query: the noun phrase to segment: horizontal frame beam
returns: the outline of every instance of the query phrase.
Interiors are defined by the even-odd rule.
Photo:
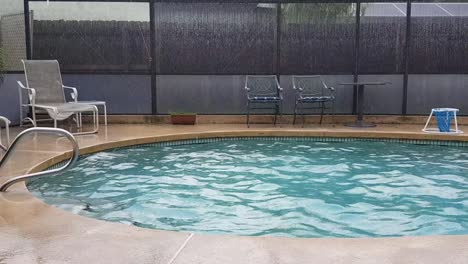
[[[333,0],[329,1],[323,0],[267,0],[263,1],[259,0],[252,1],[254,0],[88,0],[84,1],[78,0],[49,0],[49,2],[120,2],[118,3],[125,2],[129,3],[136,2],[146,2],[144,3],[154,2],[191,3],[246,3],[277,3],[281,4],[296,3],[357,3],[357,0]],[[390,1],[380,0],[368,0],[364,3],[384,3]],[[45,2],[48,0],[27,0],[30,2]],[[427,0],[412,0],[412,2],[430,2]],[[390,2],[394,3],[397,2],[405,3],[405,0],[396,0]]]
[[[61,70],[62,74],[70,74],[85,75],[89,74],[102,75],[149,75],[153,74],[149,71],[79,71]],[[167,76],[172,75],[176,76],[191,75],[200,76],[205,75],[222,76],[245,75],[276,75],[276,72],[258,73],[247,72],[225,73],[210,72],[206,73],[195,73],[185,72],[183,73],[155,73],[156,76]],[[286,72],[279,72],[279,75],[324,75],[322,76],[331,75],[353,75],[353,72],[300,72],[296,73]],[[466,72],[460,72],[456,72],[444,73],[436,72],[438,73],[408,73],[408,75],[467,75],[468,71]],[[394,73],[382,72],[372,73],[360,72],[359,75],[404,75],[404,73]],[[4,71],[3,74],[24,74],[24,71]]]

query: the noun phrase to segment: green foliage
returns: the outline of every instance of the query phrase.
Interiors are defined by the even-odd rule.
[[[353,22],[353,15],[355,11],[355,6],[351,3],[305,3],[307,4],[299,3],[295,3],[293,4],[286,4],[282,5],[282,10],[284,22],[289,24],[296,23],[310,23],[317,24],[328,23],[331,21],[341,20],[346,21]]]

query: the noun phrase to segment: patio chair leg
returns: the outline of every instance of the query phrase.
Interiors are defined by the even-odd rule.
[[[276,126],[277,120],[278,110],[279,106],[278,108],[278,103],[275,103],[275,113],[274,122],[274,126]]]
[[[248,101],[247,104],[247,115],[246,124],[249,129],[250,126],[250,122],[249,124],[250,119],[249,121],[250,115],[250,101]]]
[[[322,125],[323,118],[324,108],[324,102],[321,102],[321,112],[320,121],[320,125]]]
[[[305,118],[303,106],[303,102],[301,102],[300,105],[300,112],[302,119],[302,128],[304,127],[305,123]]]
[[[57,128],[57,121],[58,120],[54,119],[54,128]]]
[[[332,123],[334,123],[335,119],[335,104],[333,99],[332,104],[332,105],[331,109],[332,107],[331,111],[332,113],[331,112],[332,118]]]
[[[283,119],[282,114],[282,101],[280,101],[278,108],[279,114],[279,118],[280,126],[281,128],[281,123]]]
[[[293,124],[294,126],[296,123],[297,110],[298,104],[298,100],[296,100],[295,105],[294,111]]]

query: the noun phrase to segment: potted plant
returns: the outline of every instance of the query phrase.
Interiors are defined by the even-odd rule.
[[[173,125],[194,125],[196,122],[197,114],[195,113],[175,112],[172,112],[170,113],[171,119],[171,121]]]

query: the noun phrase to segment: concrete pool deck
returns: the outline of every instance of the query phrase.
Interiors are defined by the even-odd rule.
[[[314,238],[306,239],[296,238],[250,237],[197,234],[147,229],[83,217],[47,205],[30,194],[23,183],[18,183],[10,188],[8,192],[0,194],[0,263],[190,263],[468,263],[468,235],[452,236],[431,236],[388,238]],[[228,125],[204,124],[193,126],[152,125],[146,124],[112,125],[101,127],[98,135],[77,136],[77,140],[84,154],[118,146],[195,137],[250,135],[278,136],[285,135],[354,137],[372,137],[468,141],[468,135],[446,135],[426,134],[421,132],[421,125],[380,125],[374,128],[360,129],[349,128],[339,125],[309,125],[305,127],[286,125],[275,127],[271,125],[253,125],[248,129],[243,125],[236,124]],[[71,148],[59,140],[45,137],[31,137],[19,146],[16,155],[0,172],[0,184],[11,177],[27,172],[34,167],[43,168],[64,158],[64,152]],[[21,130],[13,128],[13,136]],[[462,125],[461,129],[468,132],[468,127]]]

